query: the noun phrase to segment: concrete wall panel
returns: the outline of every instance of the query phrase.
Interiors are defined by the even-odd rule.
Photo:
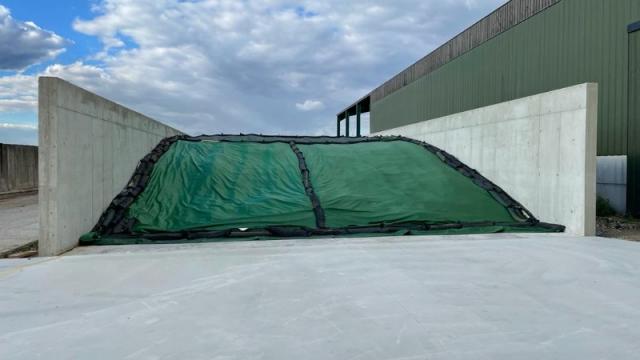
[[[146,154],[163,138],[182,133],[177,130],[58,78],[42,77],[39,81],[39,163],[40,179],[39,183],[40,221],[40,255],[57,255],[77,245],[79,237],[90,230],[113,198],[126,184],[139,161]]]
[[[6,144],[0,144],[0,194],[24,191],[36,190],[38,186],[38,148],[35,146]]]
[[[376,133],[371,135],[401,135],[425,141],[446,150],[496,183],[535,214],[542,221],[566,225],[568,233],[582,235],[595,235],[595,206],[598,92],[596,84],[583,84],[575,86],[413,124]]]

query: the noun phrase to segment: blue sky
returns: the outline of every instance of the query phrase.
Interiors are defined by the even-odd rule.
[[[394,1],[288,0],[56,0],[0,0],[0,142],[36,144],[37,140],[37,76],[59,76],[192,134],[251,132],[293,134],[333,134],[335,113],[502,4],[503,0],[398,0]]]
[[[66,0],[62,1],[30,0],[13,0],[11,1],[0,1],[0,3],[10,10],[13,18],[25,21],[32,21],[40,27],[54,32],[64,38],[72,41],[74,45],[66,47],[66,51],[58,56],[55,60],[62,63],[69,63],[90,53],[99,51],[102,48],[99,39],[74,31],[71,25],[75,18],[88,18],[92,16],[91,7],[92,2],[85,0]],[[39,64],[26,69],[26,73],[36,73],[43,70],[46,64]]]

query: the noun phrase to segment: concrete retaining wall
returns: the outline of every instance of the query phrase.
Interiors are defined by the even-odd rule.
[[[6,144],[0,144],[0,194],[10,193],[24,191],[37,190],[38,186],[38,148],[35,146]]]
[[[595,235],[596,152],[597,138],[597,84],[583,84],[444,117],[380,132],[372,135],[402,135],[425,141],[446,150],[496,183],[535,214],[540,220],[565,225],[569,234]]]
[[[39,246],[40,256],[57,255],[76,246],[81,235],[91,229],[114,196],[125,186],[140,159],[146,154],[163,138],[182,133],[177,130],[58,78],[40,77],[39,82],[39,165],[40,241]]]
[[[620,214],[626,214],[627,186],[627,156],[623,155],[621,156],[599,156],[597,159],[597,194],[605,199],[609,201],[610,205]]]

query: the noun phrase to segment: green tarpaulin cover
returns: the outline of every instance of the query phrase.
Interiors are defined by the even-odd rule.
[[[498,187],[448,154],[430,145],[399,137],[373,138],[234,136],[180,137],[167,138],[140,163],[128,186],[114,200],[91,233],[82,237],[81,242],[86,244],[167,241],[199,241],[211,239],[300,237],[305,236],[347,236],[361,234],[485,233],[507,231],[563,231],[561,226],[540,223],[523,207]]]

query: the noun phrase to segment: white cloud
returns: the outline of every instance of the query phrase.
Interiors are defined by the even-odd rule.
[[[191,133],[250,132],[293,134],[335,133],[335,113],[425,54],[503,2],[498,0],[475,1],[463,0],[417,0],[377,1],[305,0],[295,3],[289,0],[255,0],[251,1],[221,0],[185,1],[173,0],[107,0],[98,4],[93,18],[76,20],[73,25],[77,31],[100,38],[105,46],[99,53],[91,54],[91,64],[82,60],[72,64],[50,66],[43,74],[59,76]],[[12,77],[17,83],[10,89],[5,87],[4,105],[0,80],[0,108],[35,107],[35,79],[26,80],[17,75]],[[17,98],[20,103],[8,103]]]
[[[37,130],[37,126],[36,125],[26,124],[6,123],[0,123],[0,129],[11,129],[32,130]]]
[[[37,103],[37,84],[36,79],[32,76],[17,74],[18,75],[0,77],[0,112],[10,112],[35,110]]]
[[[65,50],[65,47],[69,42],[58,35],[52,32],[42,29],[32,22],[28,21],[18,21],[11,16],[9,9],[0,4],[0,69],[5,70],[19,70],[42,61],[54,58],[59,54]]]
[[[324,108],[324,106],[323,102],[316,100],[306,100],[302,103],[296,103],[296,108],[297,108],[302,111],[309,111],[320,110]]]

